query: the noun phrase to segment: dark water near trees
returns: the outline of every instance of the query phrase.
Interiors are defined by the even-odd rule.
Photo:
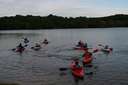
[[[107,55],[103,53],[97,53],[93,54],[94,59],[92,63],[93,67],[89,68],[85,68],[86,73],[87,72],[93,72],[93,75],[85,75],[85,76],[84,80],[79,82],[79,85],[127,85],[128,83],[128,48],[127,50],[128,44],[128,38],[127,40],[128,32],[128,28],[115,28],[103,29],[99,28],[101,29],[71,29],[63,30],[65,29],[53,30],[32,30],[10,31],[1,31],[0,34],[0,82],[7,82],[18,83],[22,85],[75,85],[75,83],[70,71],[71,70],[67,70],[63,72],[59,71],[60,66],[61,67],[68,67],[72,57],[79,57],[82,52],[81,51],[77,51],[72,49],[79,40],[87,41],[89,47],[97,47],[98,44],[108,45],[115,49],[114,50],[111,54]],[[14,51],[10,50],[15,47],[21,42],[23,41],[22,37],[28,37],[30,41],[29,45],[23,53],[21,56],[19,53],[12,52]],[[38,51],[33,51],[33,50],[29,48],[34,45],[35,42],[39,42],[43,41],[44,38],[48,38],[49,42],[51,43],[46,46]],[[64,74],[66,75],[61,75]]]

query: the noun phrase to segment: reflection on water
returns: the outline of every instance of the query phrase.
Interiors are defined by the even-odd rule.
[[[128,64],[127,66],[128,62],[127,63],[128,57],[127,58],[128,52],[127,48],[128,44],[128,38],[127,40],[128,33],[128,29],[126,28],[111,28],[107,29],[71,29],[66,30],[62,29],[58,30],[32,30],[10,31],[1,31],[0,34],[0,82],[14,82],[19,83],[22,85],[75,85],[75,84],[74,80],[72,75],[70,69],[68,69],[64,71],[60,71],[59,68],[64,67],[69,68],[69,62],[70,64],[72,58],[75,57],[79,57],[82,52],[81,51],[73,50],[73,48],[78,41],[80,40],[87,41],[89,47],[95,47],[99,44],[109,45],[114,48],[114,50],[111,54],[107,55],[101,52],[93,54],[94,60],[93,58],[92,67],[85,67],[85,70],[86,74],[84,80],[82,81],[77,82],[76,84],[81,85],[127,85],[128,83]],[[24,52],[20,55],[17,53],[12,51],[11,49],[16,47],[20,42],[22,42],[24,37],[27,37],[30,41],[29,45]],[[42,48],[41,50],[37,51],[32,50],[30,47],[34,45],[35,42],[39,42],[43,41],[44,38],[47,38],[50,42],[50,44]]]

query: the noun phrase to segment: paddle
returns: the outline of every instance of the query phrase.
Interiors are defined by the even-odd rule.
[[[17,48],[14,48],[10,50],[14,51],[17,50],[15,49]]]
[[[47,45],[52,42],[49,41],[45,42],[43,41],[44,42],[40,41],[39,41],[41,45],[43,44],[46,45]]]
[[[85,64],[85,67],[89,67],[90,68],[94,66],[91,64]]]
[[[58,69],[61,71],[65,71],[70,69],[71,68],[62,67]]]
[[[22,47],[27,47],[28,45],[27,44]]]
[[[104,45],[100,44],[97,45],[99,46],[103,46],[104,48]]]
[[[87,75],[93,75],[93,72],[87,72],[89,73],[84,73]]]
[[[86,48],[88,49],[84,48],[86,49],[82,48],[84,49],[80,49],[86,52],[87,51],[90,49],[92,49],[92,53],[96,53],[100,50],[98,48],[94,49],[95,48]],[[79,50],[79,48],[74,48],[75,50]],[[99,45],[101,45],[100,43]]]

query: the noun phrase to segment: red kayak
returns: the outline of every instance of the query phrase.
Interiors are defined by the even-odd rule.
[[[83,78],[84,76],[84,71],[83,67],[76,67],[75,62],[72,62],[70,66],[73,76],[80,78]]]
[[[85,54],[87,55],[83,56],[83,64],[87,64],[91,63],[93,59],[92,56],[92,55]]]

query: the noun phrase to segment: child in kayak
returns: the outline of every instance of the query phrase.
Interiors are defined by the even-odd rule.
[[[84,47],[84,45],[83,41],[79,40],[78,44],[76,45],[79,47]]]
[[[41,45],[37,43],[35,43],[35,47],[41,47]]]
[[[40,44],[39,43],[35,43],[35,46],[30,48],[34,50],[36,51],[40,50],[42,48]]]
[[[75,61],[75,66],[76,68],[80,68],[79,62],[77,61]]]
[[[24,48],[21,43],[16,47],[19,49]]]
[[[78,78],[83,79],[84,77],[84,68],[81,66],[80,65],[78,59],[76,60],[77,59],[73,60],[73,61],[70,66],[72,74],[74,77],[74,78]]]
[[[78,47],[87,48],[87,42],[84,43],[84,42],[80,40],[77,45]]]
[[[73,68],[75,68],[76,69],[81,67],[79,63],[78,59],[73,60],[74,63]]]
[[[43,42],[41,43],[45,44],[48,44],[49,43],[47,39],[45,38]]]
[[[87,46],[87,42],[84,43],[84,48],[85,48],[89,47]]]
[[[25,44],[29,43],[29,40],[26,38],[24,38],[24,42]]]
[[[25,47],[27,47],[29,42],[28,38],[24,38],[24,41],[23,41],[25,45]]]
[[[21,43],[17,46],[16,51],[22,53],[24,50],[25,49],[24,46],[23,47]]]
[[[113,51],[113,48],[111,48],[107,45],[105,45],[103,49],[100,50],[104,52],[106,53],[109,53]]]

